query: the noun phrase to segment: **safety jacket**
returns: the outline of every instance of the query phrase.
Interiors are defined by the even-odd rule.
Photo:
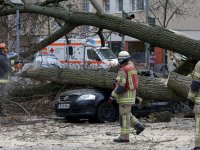
[[[198,83],[196,86],[197,86],[197,90],[193,91],[191,87],[188,94],[188,98],[193,101],[196,102],[194,103],[200,105],[200,86],[199,88],[200,82],[200,62],[199,60],[195,66],[195,68],[193,72],[192,79],[194,81]]]
[[[135,102],[136,92],[137,86],[138,88],[138,83],[137,72],[134,66],[130,61],[129,63],[124,66],[121,68],[120,69],[117,75],[116,80],[117,81],[116,86],[111,95],[112,96],[116,98],[118,103],[121,104],[134,104]],[[118,92],[119,87],[123,87],[123,91],[122,92]]]

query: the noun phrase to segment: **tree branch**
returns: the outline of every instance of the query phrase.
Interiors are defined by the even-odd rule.
[[[102,34],[103,29],[100,28],[97,33],[99,36],[101,40],[101,43],[102,47],[105,47],[105,39],[103,33]]]
[[[58,39],[62,37],[66,34],[73,30],[76,26],[69,24],[65,24],[63,27],[52,34],[50,35],[46,38],[40,42],[34,45],[27,51],[21,52],[20,55],[21,56],[24,58],[31,56],[31,55],[36,53],[40,51],[43,48],[47,46],[52,43]]]
[[[182,5],[184,5],[184,2],[180,4],[171,15],[167,21],[166,27],[167,25],[168,27],[169,22],[172,18],[177,12]]]
[[[103,10],[101,9],[99,5],[96,1],[97,0],[89,0],[93,6],[95,8],[97,12],[96,11],[97,15],[101,16],[103,14]]]
[[[41,6],[45,6],[50,4],[57,3],[64,1],[69,1],[67,0],[47,0],[45,1],[40,3],[39,5]]]
[[[44,7],[33,5],[26,5],[26,7],[22,7],[12,8],[5,10],[0,11],[0,16],[5,16],[11,14],[15,14],[17,9],[22,13],[32,13],[44,15],[52,17],[58,19],[63,20],[63,21],[76,26],[87,25],[110,30],[129,36],[133,37],[139,40],[144,41],[152,45],[170,50],[181,54],[187,57],[191,57],[194,59],[199,60],[200,56],[200,42],[187,37],[175,34],[175,33],[157,26],[154,27],[145,25],[140,23],[134,22],[127,20],[125,20],[119,17],[108,14],[104,14],[102,18],[96,15],[98,14],[87,12],[88,13],[82,12],[67,12],[66,10],[54,7],[55,8],[48,7]]]

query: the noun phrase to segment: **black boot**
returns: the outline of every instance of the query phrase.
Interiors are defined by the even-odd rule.
[[[191,150],[200,150],[200,147],[193,147],[195,148]]]
[[[118,143],[129,142],[129,139],[123,139],[119,137],[119,138],[113,140],[113,141]]]
[[[143,132],[145,128],[141,123],[137,123],[134,127],[135,131],[136,129],[136,134],[138,135],[142,132]]]

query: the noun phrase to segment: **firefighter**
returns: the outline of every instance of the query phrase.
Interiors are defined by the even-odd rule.
[[[9,81],[9,72],[11,71],[10,62],[8,58],[7,59],[6,49],[6,45],[4,43],[0,43],[0,91],[1,89],[0,94],[0,115],[3,116],[4,114],[2,107],[3,96],[4,92],[5,86]]]
[[[116,79],[116,86],[114,90],[112,92],[111,96],[108,101],[110,104],[115,99],[116,99],[118,104],[119,104],[119,111],[121,123],[121,131],[120,136],[116,139],[114,139],[114,142],[129,142],[130,127],[132,127],[136,130],[136,134],[138,135],[145,129],[143,125],[138,121],[134,115],[132,115],[131,110],[132,104],[136,103],[135,102],[136,94],[136,90],[138,86],[138,83],[137,72],[132,62],[128,60],[130,59],[130,54],[126,51],[121,51],[118,56],[119,66],[120,64],[120,69],[118,72]]]
[[[195,66],[192,76],[192,80],[190,89],[188,94],[188,98],[192,101],[194,102],[195,106],[194,105],[195,121],[195,146],[194,150],[200,150],[200,62],[199,60]]]

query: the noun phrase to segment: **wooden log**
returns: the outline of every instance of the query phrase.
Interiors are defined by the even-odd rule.
[[[86,70],[78,70],[66,69],[62,69],[54,68],[56,69],[44,68],[40,68],[36,69],[28,69],[27,71],[23,72],[22,77],[31,78],[37,80],[44,80],[42,81],[48,80],[57,83],[73,85],[77,85],[94,87],[108,89],[114,89],[113,84],[115,80],[116,76],[116,72],[110,72],[103,70],[98,71]],[[149,77],[139,76],[139,84],[138,93],[145,101],[152,100],[176,100],[174,101],[180,100],[178,96],[174,94],[172,90],[165,86],[163,80],[162,82],[160,78]]]
[[[191,80],[191,77],[184,76],[174,72],[171,72],[169,76],[169,77],[168,81],[167,86],[174,91],[177,95],[181,97],[181,98],[186,100],[188,95],[189,89],[191,82],[192,78]]]

